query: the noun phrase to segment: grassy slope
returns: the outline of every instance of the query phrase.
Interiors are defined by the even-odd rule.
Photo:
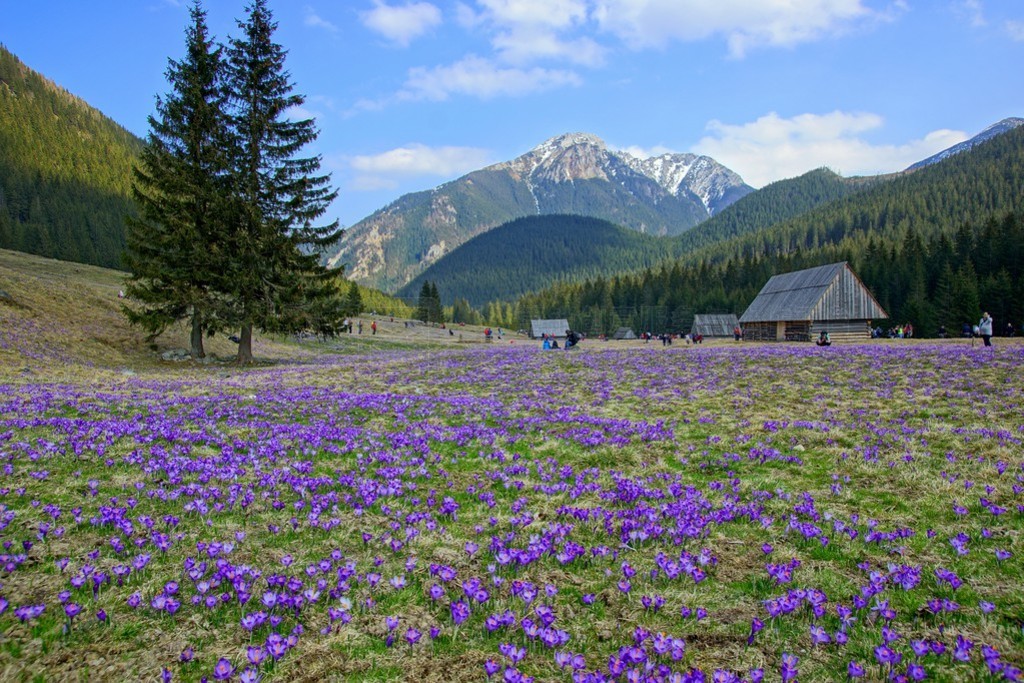
[[[169,367],[191,367],[192,363],[168,363],[159,357],[164,351],[188,347],[187,331],[181,326],[170,329],[149,345],[142,330],[131,328],[119,310],[123,302],[118,297],[126,274],[119,271],[0,249],[0,379],[21,377],[22,381],[45,381],[80,378],[92,373],[127,372],[166,372]],[[483,327],[458,328],[454,336],[439,329],[420,326],[407,327],[402,319],[364,314],[364,333],[350,335],[325,343],[300,345],[262,336],[256,340],[256,357],[269,362],[306,358],[318,352],[355,353],[372,348],[436,347],[461,342],[480,342]],[[217,364],[229,361],[237,347],[221,335],[206,341],[206,350]],[[371,335],[371,321],[378,321],[378,335]]]
[[[123,287],[125,274],[119,271],[75,263],[65,262],[8,250],[0,250],[0,349],[0,364],[8,375],[12,371],[27,377],[51,379],[65,373],[76,373],[88,368],[95,371],[131,369],[137,371],[158,368],[161,363],[159,354],[166,350],[186,346],[187,338],[183,329],[172,329],[156,339],[153,345],[147,344],[142,331],[130,327],[121,313],[118,293]],[[234,345],[224,338],[211,340],[207,350],[216,356],[227,357],[233,353]],[[266,347],[264,353],[274,350]]]

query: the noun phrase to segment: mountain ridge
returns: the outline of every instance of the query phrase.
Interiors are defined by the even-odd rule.
[[[987,127],[979,133],[965,141],[952,146],[923,160],[917,162],[906,168],[903,172],[911,172],[944,160],[952,156],[969,150],[977,145],[997,136],[1024,125],[1024,118],[1016,117],[1007,117]]]
[[[387,290],[397,290],[444,255],[468,240],[510,220],[531,215],[576,214],[605,219],[644,234],[671,235],[686,231],[752,191],[739,175],[709,157],[687,154],[665,154],[643,160],[625,151],[612,150],[595,134],[579,132],[553,136],[516,158],[488,166],[426,191],[404,195],[350,228],[327,264],[332,268],[345,264],[352,279]]]

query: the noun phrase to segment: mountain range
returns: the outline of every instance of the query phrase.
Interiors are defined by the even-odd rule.
[[[348,229],[327,265],[345,267],[348,278],[391,292],[400,288],[436,261],[470,239],[511,220],[531,215],[576,214],[603,219],[648,235],[669,236],[688,230],[753,191],[737,174],[709,157],[690,154],[668,154],[642,159],[625,152],[612,150],[598,137],[584,133],[572,133],[551,138],[520,157],[475,171],[428,191],[407,194]]]
[[[515,219],[530,216],[573,214],[599,218],[647,235],[667,237],[682,236],[678,243],[666,244],[666,257],[758,229],[901,175],[897,174],[845,179],[829,172],[812,172],[795,183],[780,181],[755,192],[740,176],[709,157],[690,154],[666,154],[645,159],[611,149],[598,137],[585,133],[570,133],[549,139],[522,156],[481,169],[427,191],[407,194],[350,227],[326,262],[331,267],[345,266],[347,278],[387,291],[408,293],[410,284],[429,279],[432,266],[474,238]],[[1024,124],[1023,118],[1008,118],[990,126],[972,138],[906,168],[904,175],[941,162]],[[448,260],[442,269],[448,273],[454,264],[466,258],[476,266],[480,253]],[[745,205],[739,201],[751,195],[759,199]],[[520,290],[528,285],[513,284],[511,290]]]
[[[515,220],[475,237],[439,259],[397,292],[400,297],[413,298],[425,280],[437,287],[445,305],[462,298],[478,310],[493,302],[513,302],[527,294],[557,285],[618,276],[664,266],[700,268],[743,262],[749,270],[753,261],[798,254],[812,266],[836,260],[857,260],[867,271],[876,267],[880,253],[921,249],[921,244],[953,236],[965,224],[982,225],[1009,212],[1024,211],[1024,197],[1019,190],[1024,180],[1024,127],[1009,125],[1003,135],[995,135],[911,172],[846,179],[824,168],[794,178],[778,181],[743,197],[709,219],[677,236],[651,237],[593,219],[561,215],[537,216]],[[897,307],[906,287],[888,285],[881,276],[872,283],[889,304]]]

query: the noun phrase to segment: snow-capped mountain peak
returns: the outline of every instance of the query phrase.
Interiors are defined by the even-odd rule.
[[[1024,118],[1016,117],[1009,117],[989,126],[973,137],[914,164],[908,167],[905,171],[913,171],[937,163],[971,148],[992,138],[1024,125]]]
[[[604,140],[590,133],[576,132],[552,137],[516,159],[489,167],[495,170],[507,170],[531,182],[570,182],[596,179],[626,183],[631,175],[655,182],[663,191],[676,197],[693,197],[699,199],[709,215],[751,190],[739,176],[709,157],[685,153],[668,153],[642,159],[626,151],[609,149]]]

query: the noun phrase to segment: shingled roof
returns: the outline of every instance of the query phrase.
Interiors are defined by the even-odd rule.
[[[566,319],[531,319],[530,337],[535,339],[546,335],[550,337],[561,338],[565,338],[567,330],[571,329]]]
[[[740,323],[783,321],[815,321],[866,320],[885,318],[889,316],[845,261],[771,277],[741,317]]]
[[[700,334],[706,337],[729,337],[733,335],[738,322],[736,314],[728,313],[730,314],[696,314],[691,328],[691,334]]]

